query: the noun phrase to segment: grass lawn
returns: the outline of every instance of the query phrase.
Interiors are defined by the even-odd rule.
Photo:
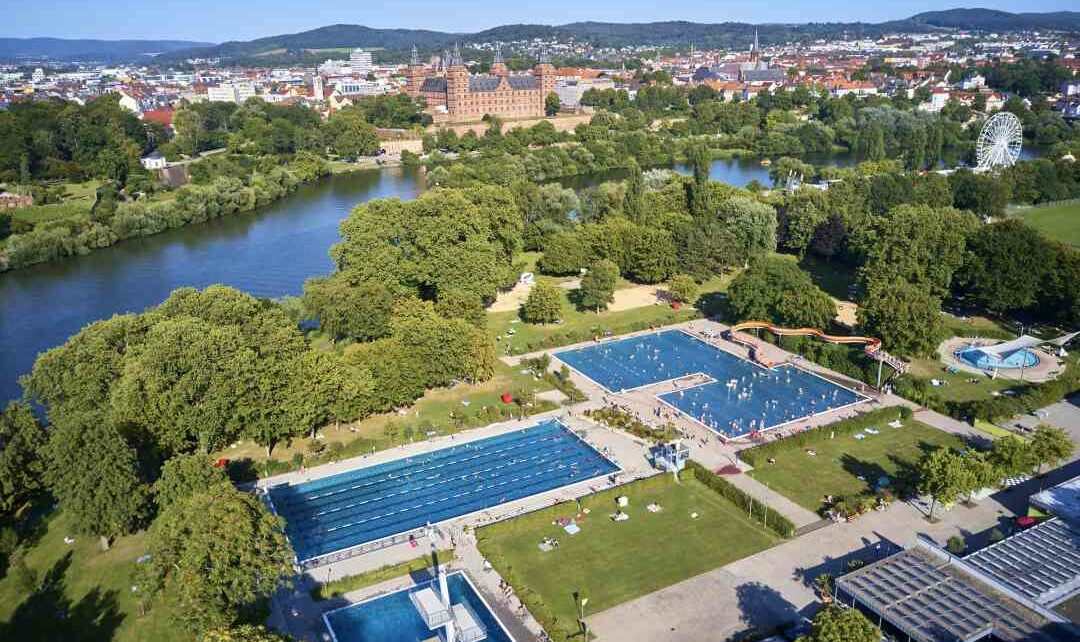
[[[910,375],[920,379],[937,379],[946,382],[946,385],[929,388],[929,390],[943,400],[962,402],[989,398],[992,392],[1005,390],[1016,386],[1017,382],[1004,377],[995,379],[961,370],[956,373],[951,373],[946,370],[944,365],[939,359],[911,359],[910,364]],[[973,378],[979,383],[970,383]]]
[[[1026,208],[1016,211],[1025,222],[1038,230],[1048,238],[1080,248],[1080,200],[1066,203],[1041,207]]]
[[[426,554],[397,564],[388,565],[369,571],[321,584],[311,590],[312,599],[320,601],[342,596],[350,592],[419,571],[431,568],[431,556]],[[453,561],[455,556],[453,550],[439,550],[437,554],[440,565]]]
[[[170,622],[167,606],[158,605],[143,616],[138,615],[136,595],[132,590],[137,558],[144,553],[144,535],[138,534],[117,540],[109,551],[101,552],[97,538],[77,536],[74,545],[64,544],[64,537],[71,534],[70,524],[62,513],[49,519],[41,538],[31,547],[25,559],[40,579],[52,578],[51,588],[43,588],[32,597],[18,592],[10,576],[0,580],[0,639],[15,641],[60,640],[135,642],[150,640],[157,642],[189,642],[192,636]]]
[[[819,512],[824,495],[846,496],[868,491],[882,475],[901,480],[906,469],[916,463],[926,449],[940,446],[963,447],[963,441],[957,437],[913,420],[906,420],[902,428],[889,428],[883,420],[877,427],[881,432],[858,441],[853,435],[840,435],[833,439],[828,439],[828,427],[821,430],[822,439],[803,445],[794,444],[788,449],[781,448],[774,456],[776,464],[763,463],[750,472],[751,476],[811,511]],[[815,457],[806,453],[807,448],[816,451]],[[860,475],[867,481],[859,480]]]
[[[572,536],[551,522],[560,517],[574,517],[578,510],[573,502],[563,504],[478,530],[479,549],[511,584],[553,639],[563,641],[577,632],[577,612],[576,591],[589,600],[585,615],[596,613],[760,551],[778,542],[779,538],[748,521],[734,505],[686,474],[679,485],[667,474],[581,499],[582,506],[592,511],[577,521],[582,531]],[[632,518],[616,523],[607,517],[615,511],[615,496],[626,495],[631,501],[625,510]],[[545,536],[557,539],[561,546],[549,552],[540,552],[538,545]],[[649,513],[644,507],[654,501],[664,509],[658,513]],[[699,513],[698,519],[690,519],[691,512]]]

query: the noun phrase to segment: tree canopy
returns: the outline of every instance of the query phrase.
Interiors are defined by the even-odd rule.
[[[733,280],[729,289],[730,307],[738,320],[769,320],[786,326],[828,328],[836,314],[836,308],[830,297],[813,283],[809,275],[789,259],[777,257],[763,257],[752,262],[750,267]]]

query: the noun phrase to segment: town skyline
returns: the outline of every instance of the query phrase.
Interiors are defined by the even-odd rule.
[[[587,21],[627,23],[679,20],[703,23],[742,22],[761,24],[827,22],[881,22],[903,19],[922,12],[964,8],[976,8],[1015,12],[1046,12],[1070,10],[1076,6],[1067,0],[951,2],[927,2],[919,0],[852,6],[815,5],[804,0],[784,0],[765,7],[725,1],[688,0],[676,9],[638,0],[627,0],[617,3],[607,0],[585,3],[556,0],[528,8],[484,1],[459,3],[448,11],[446,3],[430,0],[410,0],[379,7],[377,13],[358,11],[356,5],[335,0],[316,0],[300,6],[276,6],[271,15],[263,14],[256,23],[250,20],[254,3],[245,0],[214,3],[217,20],[197,19],[206,7],[199,3],[167,1],[150,5],[129,0],[93,0],[79,4],[86,12],[67,12],[68,0],[53,0],[7,8],[5,37],[125,40],[129,39],[178,39],[217,42],[240,41],[280,34],[300,32],[333,24],[359,24],[374,28],[428,29],[439,31],[469,33],[511,23],[555,25]],[[46,26],[40,19],[42,15],[51,16]],[[109,17],[124,14],[122,23]]]

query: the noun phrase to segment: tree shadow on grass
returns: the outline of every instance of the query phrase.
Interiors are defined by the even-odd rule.
[[[68,642],[106,642],[112,639],[117,629],[125,617],[119,610],[116,599],[116,591],[104,591],[96,587],[74,604],[65,593],[65,576],[71,564],[72,554],[69,552],[52,566],[40,579],[37,589],[19,605],[9,622],[0,624],[0,639],[33,642],[50,642],[61,640]]]
[[[876,483],[883,477],[891,477],[881,465],[875,462],[865,461],[846,453],[840,457],[839,462],[841,466],[847,473],[860,478],[867,486],[867,491],[872,491]]]

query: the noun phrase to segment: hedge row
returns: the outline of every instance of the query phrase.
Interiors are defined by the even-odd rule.
[[[876,410],[844,421],[815,428],[778,440],[769,442],[740,451],[737,456],[751,466],[757,467],[763,464],[769,458],[792,447],[808,446],[828,441],[832,435],[843,436],[859,432],[865,428],[884,424],[898,418],[909,419],[913,413],[907,406],[896,406]]]
[[[761,524],[783,538],[790,538],[794,536],[796,527],[788,518],[749,495],[725,479],[713,473],[695,461],[689,460],[686,469],[701,483],[730,501],[741,509],[748,508],[752,520]]]

